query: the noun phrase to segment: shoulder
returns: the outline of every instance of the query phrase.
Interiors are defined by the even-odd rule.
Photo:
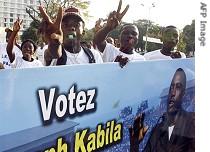
[[[23,61],[22,57],[18,56],[17,56],[13,62],[20,62],[21,61],[22,62]]]
[[[43,66],[42,62],[36,59],[33,60],[35,61],[33,61],[36,66],[41,67]]]
[[[82,48],[82,50],[87,57],[88,55],[89,60],[91,59],[89,58],[94,58],[95,59],[95,63],[102,63],[102,61],[103,63],[101,54],[98,50],[86,48]]]
[[[153,56],[159,54],[160,54],[160,50],[155,50],[144,54],[144,57],[148,57]]]
[[[90,48],[92,49],[87,48],[95,55],[96,53],[96,55],[100,55],[100,52],[98,50],[94,49]]]
[[[180,112],[179,118],[180,120],[185,122],[187,124],[192,124],[192,126],[195,122],[195,112],[190,112],[183,110]]]
[[[24,61],[22,58],[23,57],[17,56],[16,56],[15,60],[11,63],[11,67],[14,68],[19,68],[22,64]]]
[[[142,55],[141,55],[135,51],[134,52],[134,60],[136,60],[141,61],[139,60],[144,61],[145,61],[145,57]]]
[[[90,49],[91,53],[92,52],[95,59],[96,63],[102,63],[103,62],[102,57],[101,51],[100,53],[99,51],[94,49]]]
[[[106,43],[106,45],[104,51],[114,51],[112,50],[117,51],[119,52],[119,48],[118,48],[113,45],[109,43]]]
[[[188,112],[183,110],[182,113],[185,117],[191,118],[194,119],[195,117],[195,112]]]
[[[144,55],[149,55],[160,54],[160,49],[157,49],[159,50],[155,50],[147,53]]]

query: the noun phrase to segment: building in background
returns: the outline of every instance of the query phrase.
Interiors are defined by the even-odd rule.
[[[23,30],[27,29],[32,21],[32,20],[26,12],[26,8],[27,6],[31,6],[34,8],[35,8],[40,5],[39,0],[0,0],[0,27],[4,28],[8,27],[12,27],[14,22],[18,17],[21,19],[23,19],[23,23],[22,30]],[[1,34],[0,39],[1,37],[0,42],[3,42],[2,37],[4,37],[5,33],[0,33]]]

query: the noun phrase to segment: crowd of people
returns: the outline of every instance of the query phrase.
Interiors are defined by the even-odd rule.
[[[129,8],[128,4],[125,9],[121,11],[122,0],[120,0],[118,8],[110,13],[107,19],[102,20],[106,22],[103,26],[100,26],[100,20],[96,22],[94,37],[91,44],[81,40],[85,33],[84,29],[85,27],[85,22],[78,9],[74,7],[70,7],[64,10],[62,7],[59,8],[56,19],[51,19],[42,6],[39,7],[40,14],[43,19],[38,30],[39,35],[43,38],[43,42],[38,45],[32,40],[28,39],[19,44],[17,42],[18,33],[21,28],[23,20],[19,19],[19,18],[14,22],[13,29],[8,28],[5,30],[6,34],[6,42],[0,46],[0,69],[17,68],[27,68],[49,66],[96,63],[111,62],[119,62],[120,67],[124,67],[129,61],[141,61],[163,59],[186,58],[185,54],[180,51],[175,50],[177,44],[179,40],[179,32],[177,28],[171,25],[164,28],[161,32],[161,40],[163,44],[161,49],[146,53],[145,55],[141,55],[135,51],[135,47],[138,41],[140,33],[136,25],[132,24],[124,24],[120,30],[119,39],[117,40],[107,36],[110,32],[119,26],[124,16]]]
[[[51,19],[42,6],[38,7],[43,20],[41,23],[38,31],[44,41],[38,46],[33,40],[29,39],[24,40],[21,44],[17,43],[18,32],[20,31],[23,20],[18,18],[14,23],[13,29],[5,28],[6,35],[5,42],[0,45],[0,69],[21,68],[28,68],[50,66],[56,66],[78,64],[89,64],[96,63],[101,64],[104,62],[118,62],[122,68],[131,61],[164,60],[171,60],[175,58],[187,58],[184,53],[175,49],[179,41],[179,31],[174,25],[166,26],[161,32],[161,40],[163,44],[161,49],[152,51],[145,54],[141,55],[135,51],[135,47],[138,41],[140,33],[136,25],[132,24],[126,24],[121,27],[118,41],[109,37],[109,33],[120,25],[122,19],[130,7],[127,5],[125,9],[121,11],[122,0],[120,0],[117,10],[111,12],[106,20],[105,26],[100,26],[100,21],[96,23],[94,37],[91,44],[81,40],[85,33],[85,22],[78,9],[74,7],[70,7],[64,10],[62,7],[59,8],[56,19]],[[159,116],[153,108],[144,113],[143,113],[148,107],[146,99],[138,108],[136,118],[132,113],[132,108],[128,106],[120,113],[119,117],[122,121],[124,126],[130,126],[130,128],[123,127],[123,141],[119,144],[110,148],[109,151],[128,151],[132,152],[143,151],[194,151],[194,112],[194,104],[191,105],[186,112],[182,107],[186,108],[194,96],[192,95],[185,96],[187,102],[181,105],[184,97],[186,86],[186,76],[183,69],[177,69],[172,79],[168,96],[166,113],[162,117],[163,120],[159,123]],[[151,127],[149,130],[145,124]],[[150,135],[146,134],[148,131]],[[144,122],[144,117],[146,118]]]

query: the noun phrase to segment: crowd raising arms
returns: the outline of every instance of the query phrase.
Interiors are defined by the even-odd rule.
[[[82,44],[81,40],[85,33],[84,29],[85,23],[78,9],[73,7],[68,8],[64,10],[61,6],[59,9],[55,20],[51,19],[42,6],[39,7],[39,9],[42,19],[39,30],[45,42],[47,42],[48,47],[44,52],[45,65],[60,65],[57,63],[65,57],[65,62],[61,64],[73,64],[90,63],[115,62],[119,62],[121,67],[123,67],[130,61],[136,61],[134,60],[142,61],[154,59],[165,59],[182,58],[186,58],[185,54],[179,51],[173,51],[178,42],[179,33],[175,31],[177,31],[176,27],[172,26],[168,26],[163,30],[161,39],[163,43],[163,48],[159,51],[153,51],[148,53],[143,56],[136,52],[134,48],[138,42],[139,37],[140,33],[136,25],[132,24],[124,24],[120,30],[119,39],[119,48],[115,47],[113,42],[108,44],[109,40],[114,40],[110,37],[108,37],[109,32],[110,32],[120,25],[123,17],[124,17],[129,9],[129,4],[122,10],[122,0],[120,0],[116,11],[112,11],[109,15],[108,18],[104,20],[107,23],[100,27],[101,20],[97,21],[95,27],[95,34],[93,40],[93,45],[96,46],[95,49],[86,50]],[[16,42],[17,33],[19,32],[21,25],[23,21],[18,18],[14,24],[12,33],[10,37],[9,42],[6,48],[9,59],[12,65],[17,65],[17,63],[13,63],[16,58],[15,52],[13,51],[14,47],[17,43]],[[36,45],[32,40],[27,40],[27,44],[31,45],[33,47],[31,53],[27,52],[28,51],[24,52],[24,47],[20,47],[23,56],[22,58],[24,62],[27,61],[29,65],[35,61],[34,56],[36,49]],[[97,58],[92,62],[88,62],[88,58],[92,58]],[[31,67],[41,66],[38,62]],[[173,43],[173,46],[170,45]],[[173,35],[177,35],[176,37]],[[12,67],[18,68],[14,66]],[[22,66],[22,68],[26,66]],[[89,54],[91,55],[84,55]]]

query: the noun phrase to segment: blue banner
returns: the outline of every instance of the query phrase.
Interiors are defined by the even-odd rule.
[[[108,152],[109,151],[117,152],[130,151],[130,144],[129,127],[133,125],[135,117],[139,114],[145,112],[144,122],[149,128],[143,140],[139,146],[139,151],[142,151],[146,144],[153,128],[157,123],[167,108],[167,101],[170,85],[175,72],[178,68],[182,68],[186,74],[186,89],[182,106],[185,111],[194,112],[195,106],[194,96],[195,92],[195,86],[194,82],[195,76],[195,67],[194,59],[178,59],[167,61],[167,60],[139,62],[132,62],[126,65],[123,69],[116,63],[81,65],[50,67],[27,69],[16,69],[0,70],[0,151],[19,152],[28,151],[44,151],[49,152],[62,151],[92,151],[96,150]]]

